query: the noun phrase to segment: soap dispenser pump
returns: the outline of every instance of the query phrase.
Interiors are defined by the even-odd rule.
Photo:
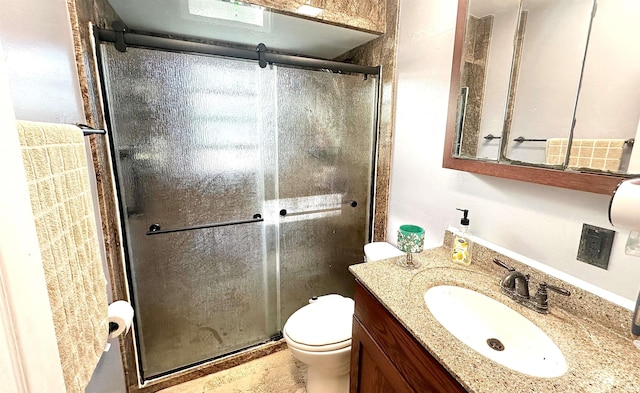
[[[468,238],[469,234],[469,227],[470,221],[468,218],[468,209],[456,209],[463,212],[463,217],[460,221],[459,233],[455,233],[452,249],[451,258],[452,262],[458,263],[467,266],[471,264],[472,252],[472,244]]]

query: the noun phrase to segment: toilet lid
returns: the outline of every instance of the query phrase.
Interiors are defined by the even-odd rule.
[[[324,346],[346,341],[351,339],[352,331],[352,321],[354,310],[354,301],[349,298],[335,296],[330,296],[325,299],[321,298],[317,301],[305,306],[293,313],[286,323],[283,329],[287,336],[292,340],[298,343],[311,346]]]
[[[364,245],[364,251],[368,262],[376,261],[395,257],[405,255],[405,253],[400,250],[392,245],[386,242],[375,242]]]

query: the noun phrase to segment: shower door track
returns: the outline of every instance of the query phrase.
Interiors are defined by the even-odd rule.
[[[360,73],[366,75],[380,75],[382,66],[366,66],[312,58],[266,52],[266,45],[258,44],[255,50],[242,49],[168,38],[118,31],[94,28],[94,35],[98,41],[114,43],[118,50],[125,51],[127,45],[187,53],[193,53],[213,55],[259,61],[262,68],[266,67],[267,63],[286,65],[305,68],[320,69],[325,69],[340,73]]]

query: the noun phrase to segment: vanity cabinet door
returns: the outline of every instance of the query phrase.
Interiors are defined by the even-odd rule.
[[[351,362],[350,389],[350,393],[414,393],[414,391],[408,384],[386,356],[382,350],[373,340],[364,328],[354,316],[353,324]]]
[[[355,308],[352,341],[351,368],[351,393],[413,392],[426,393],[466,393],[466,391],[444,367],[428,353],[425,349],[379,301],[360,284],[356,281],[355,296]]]

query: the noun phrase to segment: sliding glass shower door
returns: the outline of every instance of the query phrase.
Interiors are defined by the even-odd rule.
[[[377,78],[274,66],[262,68],[255,62],[131,47],[122,53],[109,44],[101,43],[100,54],[113,158],[122,217],[129,284],[136,314],[135,333],[143,381],[276,338],[289,315],[307,302],[308,297],[330,293],[353,294],[353,281],[346,267],[362,260],[362,248],[369,236],[377,83]]]
[[[138,342],[144,376],[150,377],[264,341],[277,332],[275,279],[268,272],[274,270],[266,254],[264,227],[258,217],[263,212],[264,190],[261,139],[264,117],[261,113],[262,79],[269,74],[255,63],[134,48],[129,48],[126,53],[118,52],[113,46],[104,45],[102,51],[114,151],[129,260],[130,278],[135,304]]]
[[[353,278],[348,272],[348,266],[362,261],[363,245],[368,236],[369,224],[369,207],[372,179],[372,155],[373,143],[372,132],[375,128],[375,103],[377,93],[375,79],[366,79],[361,75],[338,74],[283,67],[276,69],[277,113],[279,207],[282,212],[279,229],[280,307],[284,321],[301,306],[301,301],[316,295],[336,293],[351,297],[354,289]]]

